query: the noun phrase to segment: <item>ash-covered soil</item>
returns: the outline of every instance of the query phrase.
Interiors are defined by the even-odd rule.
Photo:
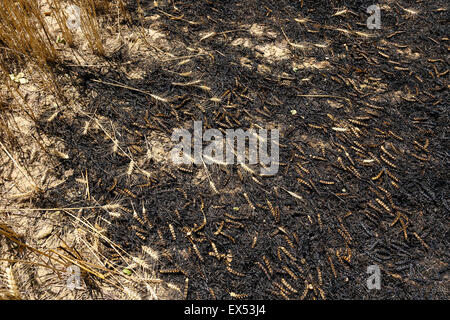
[[[119,21],[124,41],[98,65],[61,65],[59,71],[70,75],[70,86],[75,88],[83,111],[47,122],[50,113],[42,117],[41,132],[63,142],[69,160],[61,160],[54,172],[62,176],[70,169],[75,173],[62,184],[46,191],[32,204],[39,208],[84,206],[118,203],[123,207],[112,215],[102,209],[83,210],[83,216],[101,225],[107,237],[127,253],[137,256],[155,267],[155,276],[179,287],[181,299],[229,299],[240,295],[249,299],[448,299],[449,179],[448,3],[444,1],[420,2],[413,1],[381,2],[381,29],[369,30],[366,25],[368,1],[306,1],[181,1],[154,6],[154,1],[141,1],[142,9],[129,2],[130,19]],[[280,130],[280,169],[274,176],[259,176],[259,166],[223,165],[194,165],[178,167],[170,163],[171,135],[175,128],[192,129],[193,121],[203,121],[204,128],[263,128]],[[381,268],[381,290],[367,290],[367,267],[375,264]],[[108,243],[100,240],[103,254],[120,268],[126,267]],[[82,174],[89,177],[89,200],[78,180]],[[159,252],[159,259],[154,261],[142,251],[143,245]],[[148,293],[145,288],[135,288],[144,298]]]

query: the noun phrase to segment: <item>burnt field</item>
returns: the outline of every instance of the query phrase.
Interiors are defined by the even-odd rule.
[[[16,147],[19,142],[4,142],[42,186],[23,202],[12,196],[11,179],[1,179],[3,217],[11,228],[19,227],[31,259],[50,261],[49,257],[35,258],[43,252],[68,264],[75,262],[83,268],[83,288],[74,293],[61,288],[43,292],[43,283],[57,288],[62,279],[53,272],[41,274],[39,285],[25,279],[37,277],[37,268],[22,270],[24,286],[39,298],[125,298],[202,299],[448,299],[449,197],[449,164],[448,3],[444,1],[381,1],[381,28],[371,30],[366,27],[368,1],[157,1],[124,2],[127,15],[99,15],[106,54],[92,58],[80,48],[68,49],[62,61],[50,67],[63,94],[57,112],[39,104],[45,93],[29,94],[37,116],[29,135],[44,138],[42,156],[30,157],[30,150]],[[202,121],[204,129],[279,129],[279,171],[273,176],[260,176],[259,165],[175,165],[170,161],[171,135],[176,128],[192,130],[194,121]],[[367,289],[368,267],[376,264],[381,270],[381,290]],[[3,248],[9,259],[22,259],[24,254],[10,235]],[[32,238],[47,224],[53,227],[45,241]],[[15,164],[4,153],[2,176]],[[58,152],[46,152],[57,146]]]

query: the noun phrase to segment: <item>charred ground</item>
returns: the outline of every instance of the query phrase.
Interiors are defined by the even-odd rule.
[[[448,127],[448,10],[444,1],[430,3],[410,1],[382,2],[382,25],[380,30],[366,29],[368,1],[187,1],[155,7],[153,1],[141,1],[141,8],[129,2],[130,17],[120,21],[127,45],[121,44],[97,66],[62,64],[56,68],[62,83],[76,89],[81,110],[48,122],[51,112],[43,113],[38,131],[62,142],[69,159],[55,162],[54,173],[61,176],[73,170],[63,184],[50,188],[33,200],[36,208],[87,206],[120,202],[121,209],[113,216],[102,209],[82,210],[85,221],[97,222],[114,244],[100,240],[100,250],[109,261],[108,268],[127,268],[131,262],[118,257],[117,250],[139,257],[156,268],[153,275],[180,287],[180,297],[192,299],[225,299],[241,295],[250,299],[443,299],[448,298],[449,154]],[[168,152],[173,145],[169,138],[175,128],[192,128],[193,120],[202,120],[205,128],[278,128],[280,132],[280,169],[277,175],[260,177],[258,167],[234,165],[193,166],[177,167],[169,163]],[[367,267],[374,264],[382,269],[382,289],[370,291],[366,288]],[[150,260],[142,251],[143,245],[161,253],[157,261]],[[77,176],[88,177],[88,197]],[[135,287],[140,296],[148,297],[147,288]],[[146,42],[139,42],[139,32],[145,33]]]

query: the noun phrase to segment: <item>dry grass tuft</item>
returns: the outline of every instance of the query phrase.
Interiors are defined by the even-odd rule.
[[[73,11],[69,10],[66,3],[60,0],[39,1],[15,0],[4,0],[0,12],[0,41],[3,45],[21,58],[24,56],[31,58],[41,66],[45,66],[50,62],[56,62],[59,58],[57,48],[58,41],[63,41],[58,36],[52,23],[53,18],[56,22],[62,34],[62,39],[70,46],[74,46],[74,33],[78,32],[77,27],[69,28],[69,26],[75,26],[79,23],[80,28],[91,49],[98,54],[104,54],[104,49],[101,40],[97,18],[97,10],[107,10],[110,4],[104,0],[99,1],[87,0],[82,0],[72,1],[72,6],[77,6],[80,10],[79,15],[73,15]]]

